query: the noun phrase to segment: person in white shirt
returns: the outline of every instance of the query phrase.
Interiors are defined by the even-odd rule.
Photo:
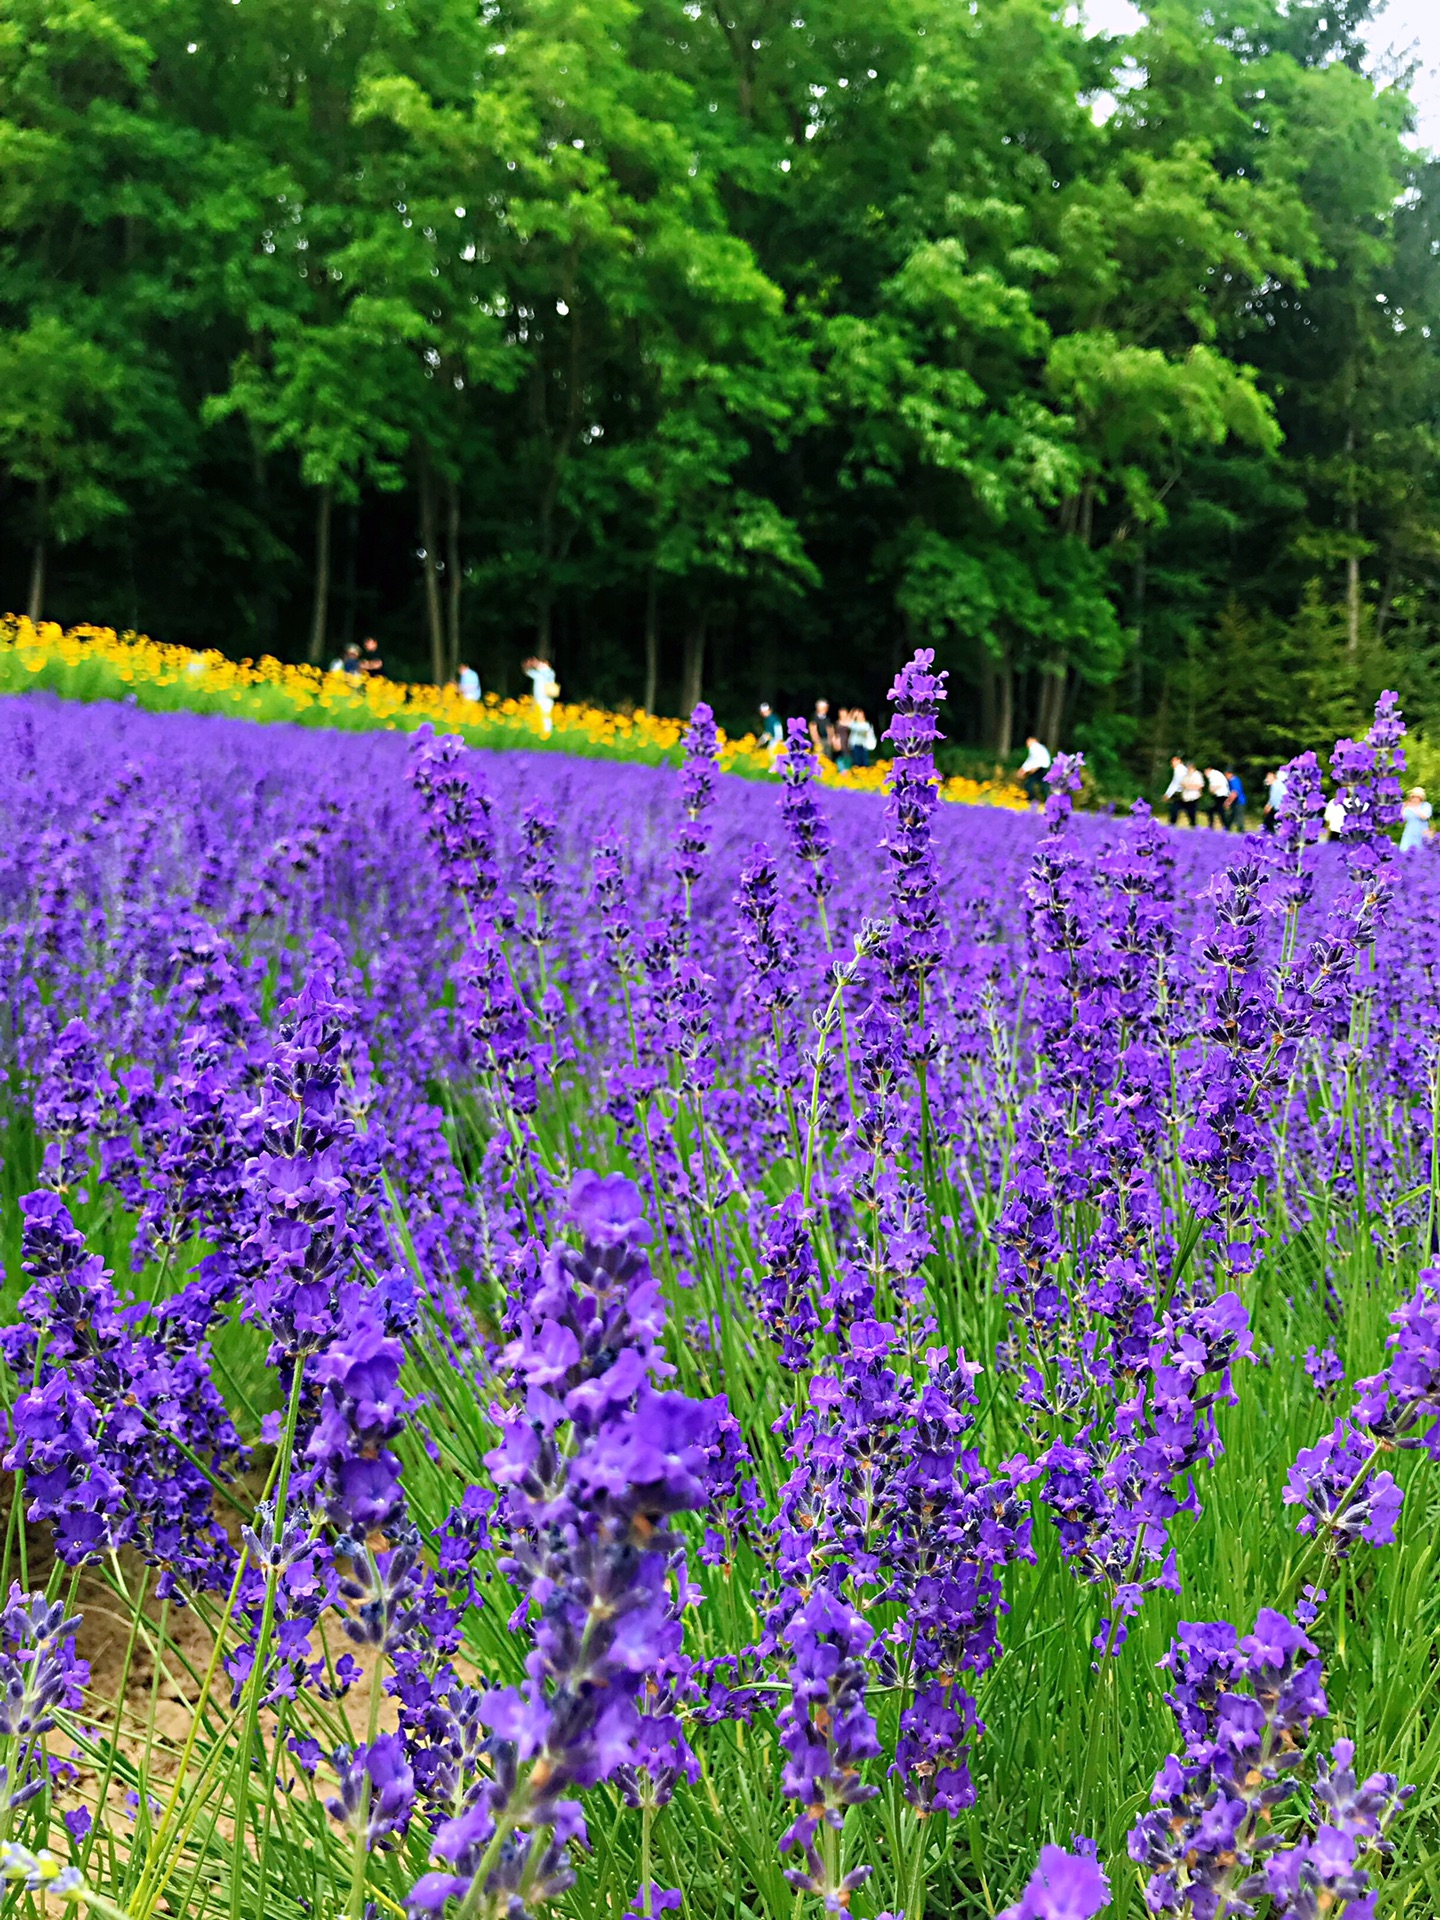
[[[462,699],[470,703],[478,703],[482,698],[480,678],[472,665],[461,665],[458,676],[458,690]]]
[[[861,708],[851,710],[848,740],[852,767],[869,767],[877,749],[877,741],[874,729]]]
[[[1204,769],[1207,820],[1211,829],[1224,828],[1226,824],[1226,815],[1231,796],[1228,778],[1224,772],[1212,766]]]
[[[1198,826],[1198,806],[1205,787],[1205,777],[1198,767],[1187,764],[1181,781],[1180,806],[1192,828]]]
[[[548,660],[533,656],[522,663],[522,669],[530,679],[534,703],[540,715],[543,734],[548,737],[552,730],[552,711],[560,692],[559,683]]]
[[[1027,755],[1019,771],[1028,800],[1033,805],[1043,806],[1046,796],[1045,775],[1052,763],[1052,756],[1045,744],[1033,735],[1026,737]]]
[[[1192,774],[1192,770],[1182,757],[1175,755],[1171,758],[1171,777],[1163,797],[1169,808],[1169,822],[1172,827],[1178,825],[1182,807],[1185,784]]]

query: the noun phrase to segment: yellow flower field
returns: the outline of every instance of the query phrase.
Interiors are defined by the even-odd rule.
[[[0,693],[42,686],[74,699],[132,698],[148,708],[210,711],[263,721],[287,721],[355,730],[416,728],[426,721],[477,746],[540,748],[656,764],[678,759],[685,722],[640,711],[618,712],[580,704],[556,703],[548,738],[533,701],[486,695],[479,703],[463,699],[456,688],[354,676],[265,658],[234,661],[214,650],[198,651],[90,624],[68,628],[11,614],[0,616]],[[752,733],[733,738],[719,732],[721,769],[753,777],[774,773],[773,761],[764,744]],[[941,783],[943,799],[1023,809],[1025,797],[1014,784],[980,782],[956,776]],[[826,760],[820,770],[825,785],[859,791],[882,791],[887,763],[841,772]]]

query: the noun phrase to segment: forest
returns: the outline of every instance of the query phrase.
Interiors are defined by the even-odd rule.
[[[319,660],[373,632],[394,675],[442,681],[469,662],[489,690],[519,691],[523,656],[548,652],[567,696],[674,713],[705,697],[738,730],[761,697],[800,712],[819,694],[876,708],[899,662],[925,644],[951,672],[944,730],[971,755],[1004,761],[1032,729],[1113,777],[1151,780],[1172,750],[1255,766],[1351,730],[1380,685],[1398,687],[1414,727],[1440,735],[1434,672],[1440,597],[1440,165],[1416,148],[1404,76],[1367,72],[1368,0],[1158,0],[1135,35],[1101,36],[1041,0],[135,0],[0,0],[0,608],[125,627],[237,655]]]

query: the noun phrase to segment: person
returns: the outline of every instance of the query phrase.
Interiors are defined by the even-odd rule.
[[[533,699],[541,719],[542,733],[547,737],[552,733],[552,717],[553,707],[559,696],[560,688],[552,667],[546,658],[535,656],[522,662],[522,670],[530,677]]]
[[[813,750],[817,755],[834,758],[834,731],[830,716],[830,705],[828,699],[819,696],[815,702],[809,725]]]
[[[1038,737],[1033,734],[1026,737],[1026,756],[1019,771],[1028,802],[1033,806],[1043,806],[1046,798],[1046,786],[1045,775],[1052,763],[1052,757],[1048,748]]]
[[[856,708],[851,711],[849,741],[849,747],[852,767],[862,768],[869,766],[877,749],[877,742],[873,727],[868,721],[863,709]]]
[[[380,653],[377,640],[372,634],[364,639],[361,660],[362,670],[367,677],[383,677],[384,669],[383,657]]]
[[[1227,831],[1244,831],[1247,795],[1237,770],[1230,766],[1226,770],[1227,784],[1230,798],[1226,808],[1224,824]]]
[[[1177,755],[1172,755],[1170,763],[1171,769],[1171,777],[1162,799],[1169,804],[1169,823],[1173,826],[1178,825],[1181,804],[1180,797],[1183,779],[1188,769],[1183,759]]]
[[[1268,797],[1261,817],[1265,831],[1274,832],[1277,826],[1279,810],[1284,800],[1287,783],[1286,770],[1282,767],[1264,776]]]
[[[759,706],[760,725],[759,730],[760,738],[773,757],[780,749],[784,740],[784,728],[782,720],[768,701],[760,701]]]
[[[458,675],[458,690],[461,698],[470,703],[479,703],[482,697],[480,680],[475,668],[467,663],[460,667]]]
[[[346,676],[357,680],[363,676],[363,666],[359,646],[352,641],[346,645],[341,663],[341,670]]]
[[[832,729],[832,746],[838,771],[848,771],[852,763],[850,752],[850,709],[840,708],[836,724]]]
[[[1225,774],[1213,765],[1204,769],[1206,812],[1210,829],[1224,828],[1226,811],[1230,798],[1229,782]]]
[[[1187,763],[1182,777],[1180,793],[1180,807],[1192,829],[1198,826],[1198,809],[1201,797],[1205,790],[1205,777],[1199,767]]]
[[[1339,839],[1343,835],[1345,820],[1344,807],[1338,797],[1333,796],[1324,804],[1323,819],[1327,837],[1331,840]]]
[[[1429,824],[1433,808],[1426,798],[1425,789],[1417,786],[1408,792],[1402,810],[1402,833],[1400,843],[1400,851],[1410,851],[1423,846],[1429,834]]]
[[[1198,823],[1198,804],[1205,787],[1205,778],[1201,771],[1176,754],[1171,761],[1172,775],[1164,797],[1169,803],[1169,824],[1178,826],[1182,812],[1193,829]]]

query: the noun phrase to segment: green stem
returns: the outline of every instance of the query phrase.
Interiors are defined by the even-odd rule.
[[[370,1779],[367,1771],[363,1785],[354,1842],[351,1883],[346,1920],[364,1920],[368,1814],[370,1795]],[[372,1675],[366,1738],[367,1749],[374,1746],[378,1733],[384,1663],[384,1652],[381,1648],[377,1653],[376,1665]]]
[[[241,1920],[245,1847],[251,1767],[258,1726],[263,1679],[273,1629],[279,1568],[273,1564],[267,1574],[266,1590],[252,1668],[247,1681],[246,1717],[236,1762],[238,1773],[235,1789],[234,1847],[229,1908],[230,1920]],[[277,1551],[283,1539],[295,1439],[304,1374],[303,1355],[292,1359],[293,1375],[281,1443],[280,1464],[275,1504],[274,1535]],[[265,1860],[263,1849],[259,1864],[260,1879],[255,1908],[257,1915],[265,1911]]]

